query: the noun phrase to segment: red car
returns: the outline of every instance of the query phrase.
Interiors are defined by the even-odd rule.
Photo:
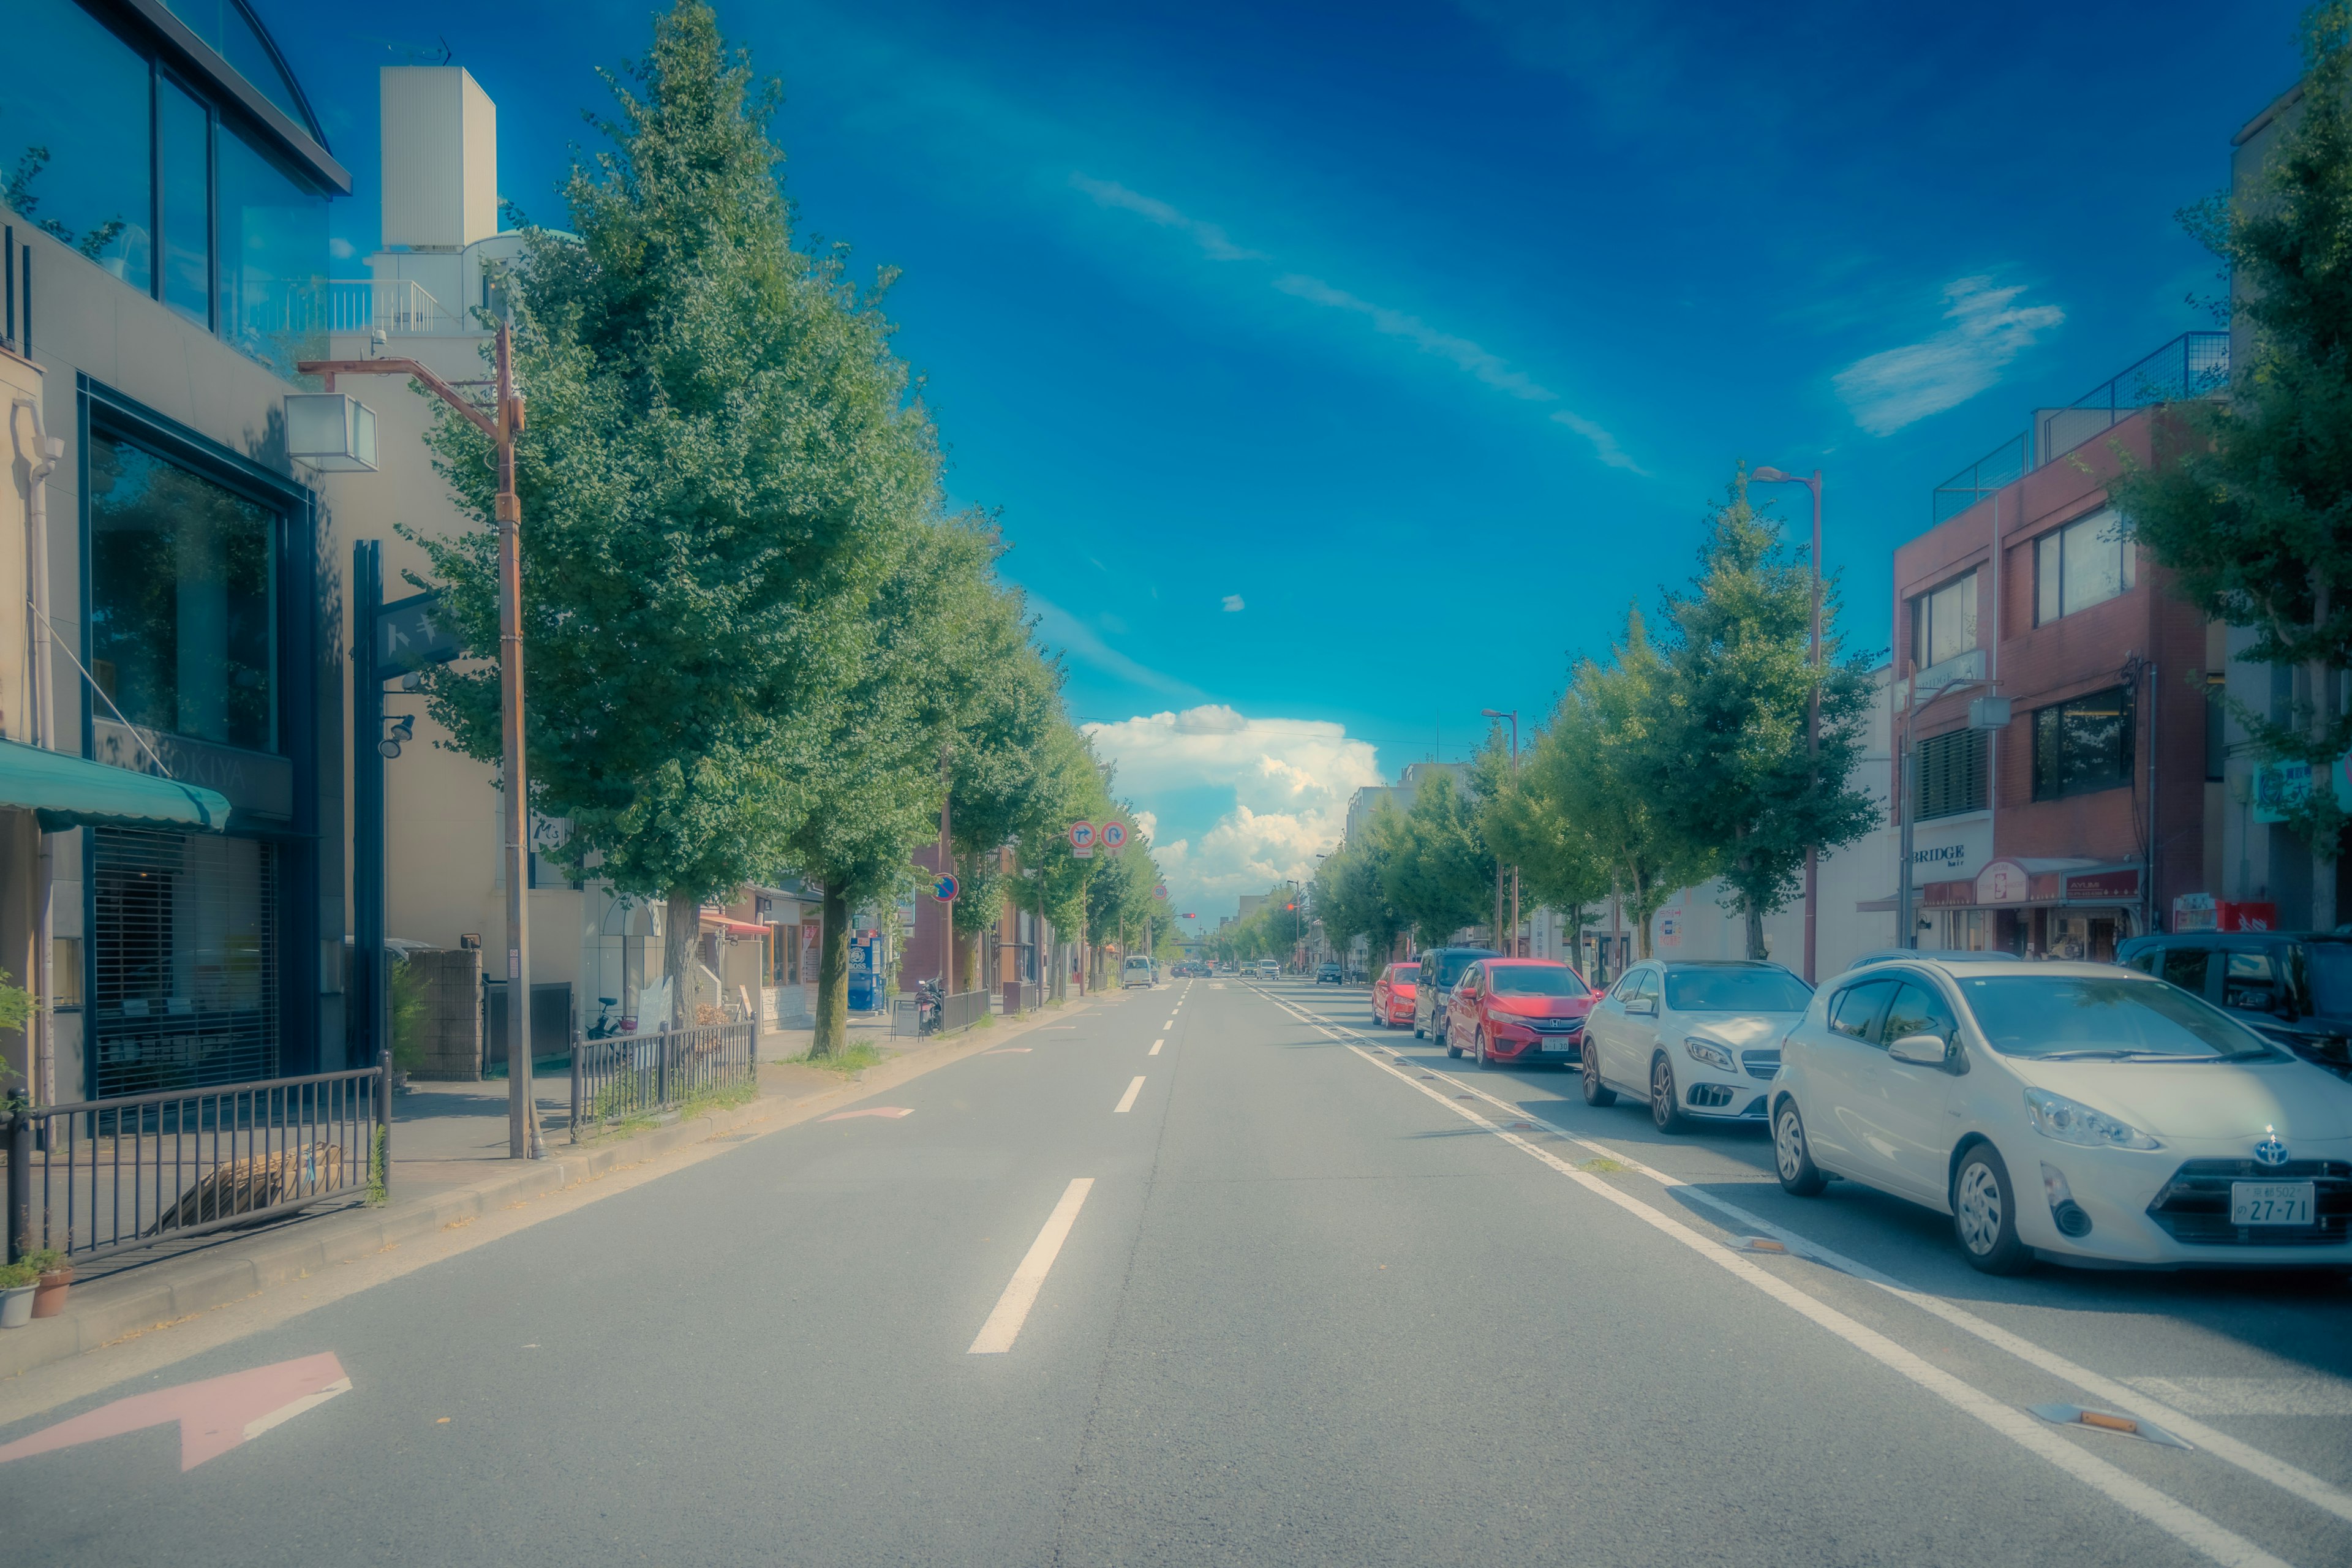
[[[1419,965],[1417,962],[1391,963],[1382,970],[1372,989],[1372,1017],[1377,1027],[1410,1026],[1414,1015]]]
[[[1580,1061],[1585,1016],[1601,996],[1567,964],[1552,960],[1493,957],[1478,960],[1465,973],[1450,998],[1446,1040],[1449,1056],[1458,1058],[1469,1050],[1481,1066],[1548,1062],[1565,1067]]]

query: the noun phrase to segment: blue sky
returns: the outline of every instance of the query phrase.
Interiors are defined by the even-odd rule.
[[[1929,488],[2023,427],[2032,406],[2069,401],[2181,331],[2203,326],[2214,269],[2171,215],[2223,183],[2231,135],[2294,79],[2294,4],[1710,5],[1118,5],[738,3],[719,5],[721,24],[788,92],[778,131],[803,230],[905,271],[890,303],[950,447],[954,497],[1002,509],[1016,579],[1070,660],[1069,699],[1151,819],[1181,907],[1212,915],[1328,848],[1351,788],[1478,738],[1481,707],[1548,711],[1575,656],[1602,650],[1628,605],[1688,575],[1706,510],[1738,461],[1826,472],[1826,563],[1844,578],[1849,647],[1885,648],[1892,548],[1927,525]],[[375,243],[374,68],[444,39],[499,104],[503,193],[547,222],[583,110],[606,101],[593,71],[645,47],[645,4],[412,4],[364,13],[257,0],[360,185],[334,221],[357,255]]]

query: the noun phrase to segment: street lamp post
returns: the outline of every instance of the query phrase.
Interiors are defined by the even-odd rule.
[[[1809,489],[1811,498],[1810,650],[1813,677],[1808,700],[1807,740],[1809,763],[1818,755],[1819,701],[1822,673],[1822,576],[1821,567],[1822,532],[1822,473],[1817,469],[1807,479],[1769,467],[1759,467],[1748,475],[1752,483],[1801,483]],[[1817,926],[1817,847],[1809,844],[1806,848],[1804,883],[1803,978],[1810,985],[1816,981]]]
[[[1510,954],[1514,957],[1521,956],[1518,951],[1520,914],[1520,868],[1516,864],[1511,867],[1511,928]],[[1511,763],[1514,775],[1517,768],[1518,749],[1517,710],[1499,710],[1488,709],[1481,710],[1481,717],[1508,720],[1511,731]],[[1498,907],[1500,902],[1499,872],[1498,868]]]
[[[529,855],[519,530],[520,504],[515,487],[515,438],[524,426],[524,404],[513,383],[510,323],[500,321],[495,338],[494,409],[486,413],[438,375],[413,359],[300,362],[297,371],[323,377],[324,389],[332,394],[338,375],[403,375],[420,383],[478,428],[495,445],[498,488],[494,503],[499,580],[502,785],[507,891],[508,1048],[510,1158],[539,1158],[542,1151],[532,1085],[527,918]]]

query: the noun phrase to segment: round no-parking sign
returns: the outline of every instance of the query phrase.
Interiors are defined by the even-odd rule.
[[[957,896],[959,889],[958,879],[952,873],[942,873],[936,878],[931,889],[933,898],[941,902],[952,901]]]

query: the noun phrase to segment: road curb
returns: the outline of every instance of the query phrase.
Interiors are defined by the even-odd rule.
[[[971,1031],[912,1050],[867,1070],[857,1079],[792,1100],[772,1096],[607,1142],[553,1146],[548,1157],[421,1198],[382,1207],[330,1210],[258,1239],[153,1265],[154,1275],[120,1289],[100,1280],[70,1296],[66,1311],[0,1334],[1,1381],[297,1281],[488,1213],[560,1193],[690,1146],[751,1127],[760,1133],[779,1131],[888,1089],[1030,1031],[1054,1016],[1073,1016],[1100,999],[1089,996],[1055,1009],[1041,1008],[1015,1023]]]

